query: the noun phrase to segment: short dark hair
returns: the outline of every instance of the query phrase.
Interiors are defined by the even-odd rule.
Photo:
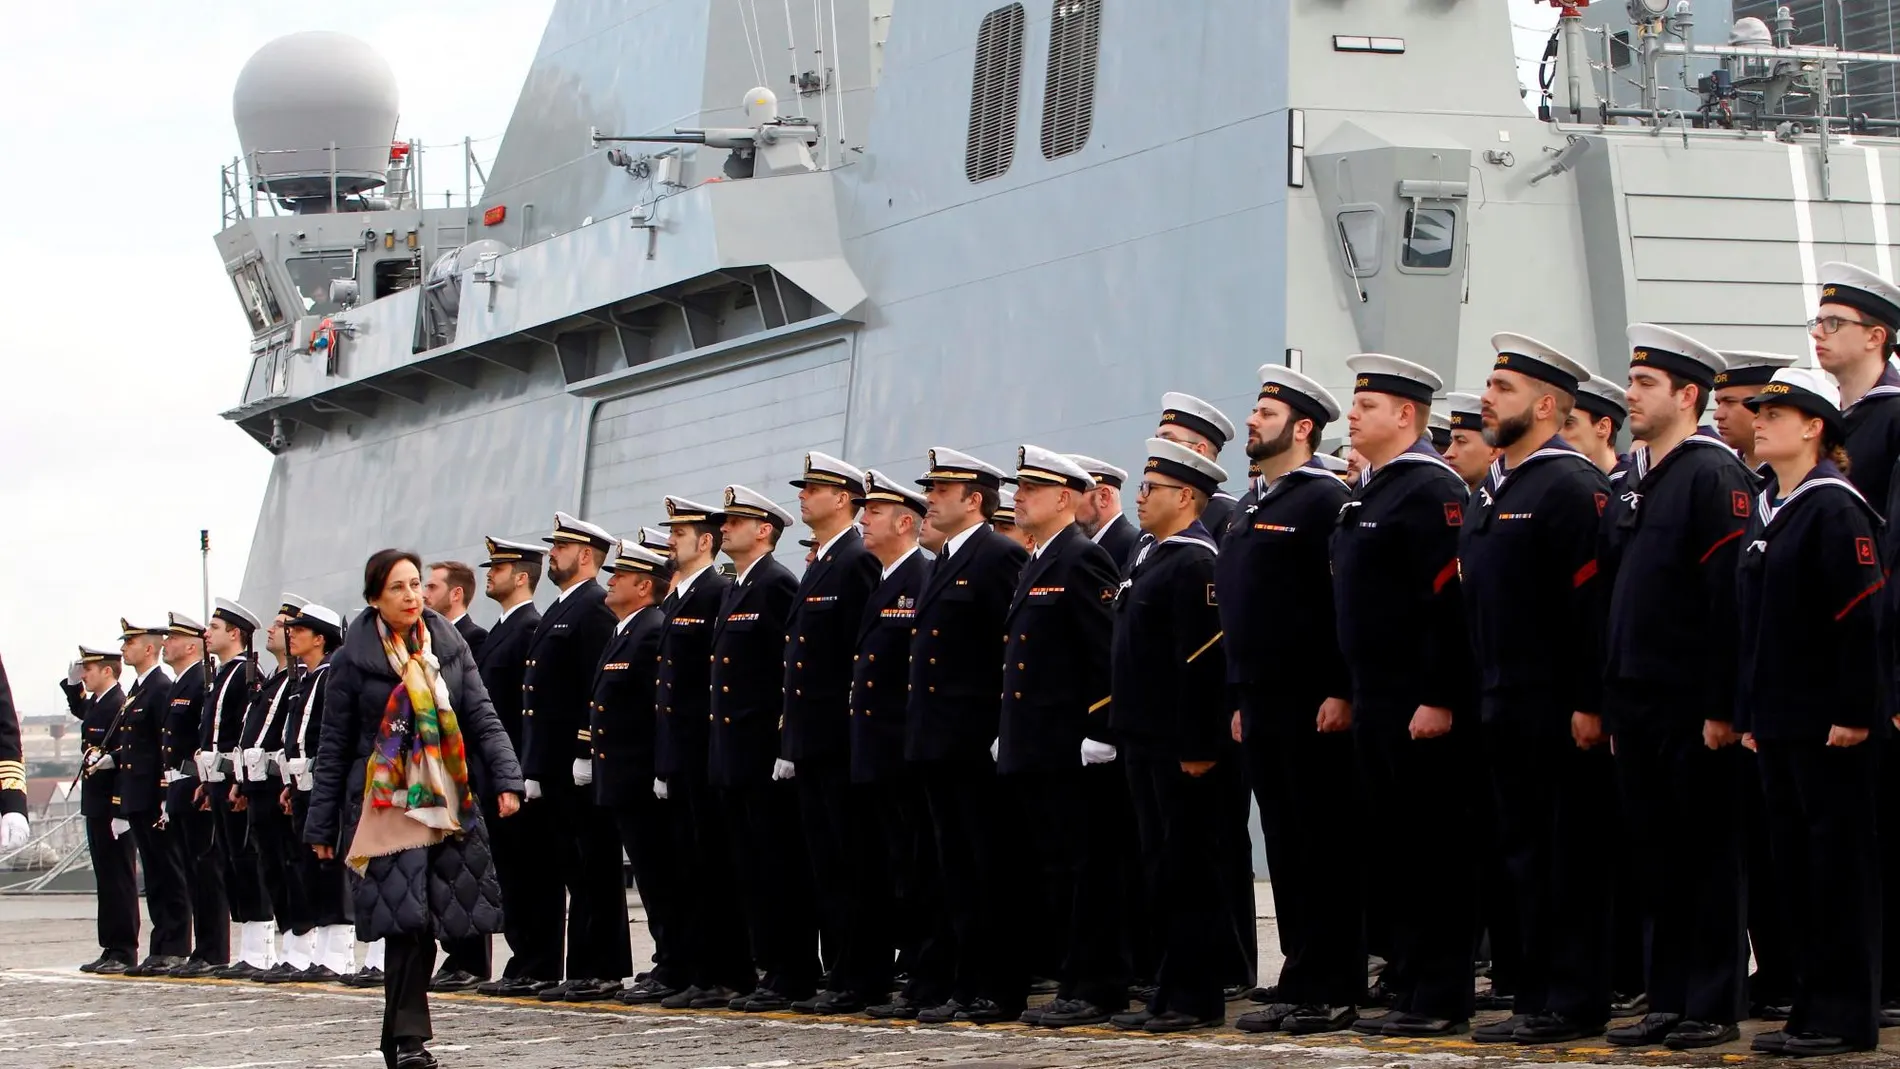
[[[364,601],[372,604],[381,594],[396,563],[407,560],[421,573],[422,565],[419,555],[411,551],[393,548],[385,548],[374,553],[367,560],[364,571]]]
[[[775,550],[783,533],[781,526],[775,520],[759,520],[760,525],[770,531],[767,537],[769,547]]]
[[[1672,392],[1680,392],[1684,389],[1693,386],[1697,390],[1694,413],[1698,421],[1704,416],[1707,410],[1712,391],[1702,383],[1668,372],[1667,376]]]
[[[510,563],[513,569],[518,573],[527,576],[527,584],[530,595],[534,592],[538,585],[542,574],[543,564],[542,558],[538,556],[531,556]]]
[[[708,535],[712,538],[711,555],[715,557],[719,554],[723,546],[723,531],[719,525],[707,522],[678,523],[676,526],[685,528],[696,542],[701,535]]]
[[[980,512],[984,521],[991,521],[1001,506],[1000,490],[981,483],[965,484],[965,494],[962,500],[967,500],[970,492],[976,493],[980,500]]]
[[[340,640],[334,638],[326,631],[306,625],[294,624],[287,626],[286,631],[293,629],[304,629],[320,641],[326,654],[333,652],[342,645]]]
[[[439,569],[445,572],[446,586],[462,590],[465,605],[472,604],[476,594],[474,573],[470,566],[460,561],[440,561],[429,564],[430,571]]]

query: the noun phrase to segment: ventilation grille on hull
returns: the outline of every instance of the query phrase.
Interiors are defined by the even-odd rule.
[[[1099,51],[1102,0],[1053,0],[1046,83],[1042,114],[1041,147],[1044,158],[1054,159],[1078,152],[1086,146],[1091,132]]]
[[[966,175],[970,182],[981,182],[1005,173],[1013,162],[1015,131],[1018,118],[1025,18],[1024,7],[1019,3],[993,10],[982,19],[977,42],[966,152]]]

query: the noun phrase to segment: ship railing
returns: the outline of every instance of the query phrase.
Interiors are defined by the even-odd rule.
[[[383,146],[340,146],[334,143],[308,148],[257,149],[233,158],[220,167],[221,230],[248,218],[289,214],[270,190],[269,157],[297,153],[323,152],[328,160],[330,211],[395,210],[462,207],[470,210],[482,198],[493,157],[484,160],[476,148],[500,136],[482,138],[465,137],[458,142],[428,145],[416,140],[392,143],[383,187],[376,194],[358,197],[340,190],[339,156],[378,149]],[[463,179],[461,189],[430,190],[424,179],[423,161],[430,149],[457,151]]]
[[[60,877],[71,871],[90,868],[83,817],[77,800],[50,803],[33,826],[33,833],[27,842],[0,853],[0,880],[5,880],[4,886],[0,886],[0,894],[21,894],[43,892]]]

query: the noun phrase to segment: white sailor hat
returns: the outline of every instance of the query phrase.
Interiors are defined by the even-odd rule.
[[[1018,447],[1016,481],[1065,486],[1080,493],[1094,488],[1094,478],[1087,470],[1067,456],[1039,446],[1025,444]]]
[[[724,515],[771,522],[782,530],[790,527],[794,522],[794,517],[787,511],[760,493],[742,485],[727,485],[724,494]]]
[[[334,646],[342,643],[344,630],[342,616],[326,606],[306,602],[286,623],[287,628],[301,627],[330,638]]]
[[[169,625],[163,626],[147,626],[135,625],[122,617],[120,621],[122,641],[141,636],[163,637],[169,633]]]
[[[246,632],[254,632],[263,626],[259,618],[249,610],[236,602],[222,598],[215,598],[212,616],[214,620],[222,620],[228,624]]]
[[[296,616],[301,609],[309,603],[309,599],[293,593],[286,592],[282,595],[277,615],[292,617]]]
[[[1343,411],[1335,396],[1316,381],[1298,372],[1279,364],[1262,364],[1257,373],[1261,383],[1258,399],[1273,398],[1286,403],[1300,415],[1314,420],[1319,428],[1338,420]]]
[[[193,619],[176,612],[168,612],[168,634],[200,639],[204,637],[205,627]]]
[[[664,503],[667,513],[667,519],[661,522],[661,526],[669,526],[681,524],[707,524],[716,526],[722,521],[723,516],[719,509],[686,499],[669,495],[664,498]]]
[[[1124,469],[1093,457],[1077,454],[1067,454],[1068,459],[1074,462],[1090,475],[1096,485],[1105,485],[1119,489],[1125,485],[1129,473]]]
[[[844,489],[856,496],[864,492],[865,473],[860,469],[828,454],[813,451],[805,454],[803,475],[797,479],[791,480],[791,485],[802,489],[808,485],[836,487]]]
[[[1350,465],[1345,459],[1335,456],[1330,453],[1317,453],[1314,458],[1320,466],[1329,472],[1336,474],[1343,474],[1349,470]]]
[[[1217,452],[1236,435],[1235,425],[1215,406],[1199,398],[1181,392],[1166,392],[1162,398],[1161,425],[1173,424],[1194,432],[1210,440]]]
[[[1461,392],[1453,392],[1445,395],[1444,400],[1450,427],[1453,431],[1462,430],[1482,432],[1482,401],[1480,396],[1474,394]]]
[[[1429,415],[1427,422],[1428,428],[1434,431],[1444,431],[1447,435],[1452,429],[1452,422],[1448,416],[1434,409]]]
[[[1724,350],[1719,352],[1727,364],[1726,369],[1716,375],[1713,385],[1716,389],[1731,387],[1760,386],[1770,381],[1777,369],[1794,365],[1796,357],[1791,355],[1742,350]]]
[[[1374,392],[1388,394],[1429,405],[1444,383],[1438,374],[1423,366],[1397,357],[1374,353],[1363,353],[1346,357],[1347,368],[1355,374],[1354,392]]]
[[[1706,390],[1712,387],[1716,376],[1726,368],[1726,361],[1717,351],[1682,333],[1653,324],[1635,323],[1627,326],[1627,337],[1631,352],[1631,366],[1653,367],[1699,384]]]
[[[853,501],[861,507],[872,502],[884,502],[901,505],[911,509],[921,516],[927,512],[928,504],[923,495],[910,488],[900,484],[874,469],[866,470],[865,492]]]
[[[1875,319],[1891,330],[1895,324],[1900,324],[1900,288],[1878,274],[1845,262],[1831,261],[1821,265],[1819,272],[1821,291],[1819,304],[1838,304],[1853,308]]]
[[[918,485],[927,488],[937,482],[965,482],[1000,488],[1007,477],[1001,469],[962,452],[939,446],[928,449],[928,470],[916,481]]]
[[[605,529],[563,512],[556,512],[553,533],[541,540],[548,543],[573,543],[593,546],[603,554],[611,548],[615,540]]]
[[[1759,393],[1742,403],[1752,411],[1758,411],[1763,405],[1786,405],[1823,420],[1830,428],[1839,431],[1843,428],[1839,389],[1831,377],[1816,369],[1788,367],[1776,371],[1769,382],[1763,385]]]
[[[1627,392],[1624,387],[1600,375],[1592,375],[1582,382],[1576,395],[1576,406],[1595,418],[1608,418],[1619,427],[1627,417]]]
[[[651,575],[661,582],[669,580],[674,569],[671,557],[643,546],[632,540],[620,540],[618,556],[608,565],[608,570],[618,573]]]
[[[1181,444],[1163,438],[1149,438],[1147,442],[1148,457],[1144,470],[1176,479],[1211,496],[1227,480],[1227,473],[1220,465]]]
[[[1016,526],[1015,495],[1013,491],[1007,488],[999,488],[999,505],[991,517],[991,524]]]
[[[539,562],[545,557],[546,549],[543,545],[513,541],[489,536],[485,536],[488,559],[482,562],[481,567],[491,567],[504,564],[512,564],[526,560]]]
[[[1582,382],[1588,380],[1590,372],[1575,360],[1545,343],[1521,334],[1501,331],[1491,337],[1491,345],[1496,355],[1493,368],[1516,372],[1546,383],[1574,396]]]
[[[667,534],[657,528],[642,526],[639,530],[637,543],[642,547],[670,557],[671,553],[671,544]]]
[[[110,663],[114,665],[120,664],[122,660],[121,652],[115,650],[88,646],[81,643],[78,647],[80,656],[79,660],[83,663]]]

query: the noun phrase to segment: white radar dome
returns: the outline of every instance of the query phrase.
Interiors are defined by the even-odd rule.
[[[329,196],[333,166],[339,195],[358,193],[383,185],[399,112],[398,89],[392,69],[374,48],[353,36],[329,31],[310,31],[280,37],[264,45],[247,62],[238,77],[233,96],[234,121],[247,164],[262,186],[279,196],[291,198]]]

